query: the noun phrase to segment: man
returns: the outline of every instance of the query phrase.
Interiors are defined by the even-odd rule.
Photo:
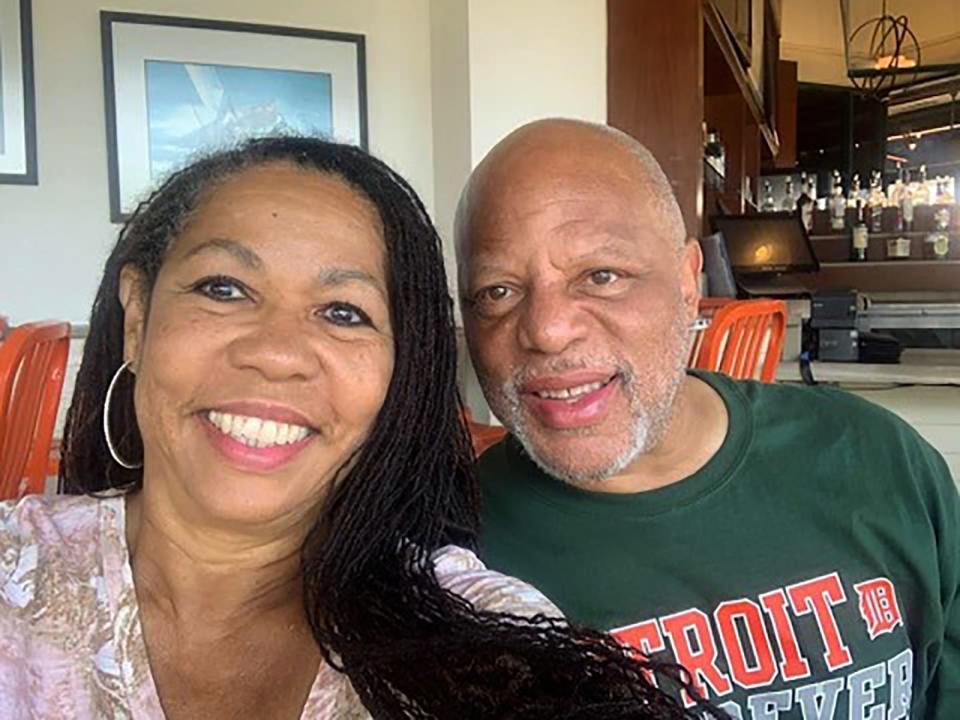
[[[470,351],[488,402],[511,435],[486,453],[479,463],[484,496],[482,547],[490,566],[533,582],[577,622],[608,629],[644,654],[678,661],[688,669],[698,690],[735,718],[960,718],[960,512],[956,490],[943,459],[909,427],[878,407],[836,390],[735,382],[718,375],[685,371],[692,324],[698,313],[699,243],[688,239],[669,184],[651,154],[629,137],[605,127],[552,119],[525,126],[504,139],[473,172],[458,209],[457,239],[463,312]]]

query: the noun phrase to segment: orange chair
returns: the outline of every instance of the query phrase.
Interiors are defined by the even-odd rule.
[[[39,322],[26,324],[13,328],[0,347],[0,500],[14,499],[26,494],[43,493],[47,475],[53,431],[56,420],[69,349],[70,325],[64,322]]]
[[[487,449],[501,440],[506,434],[506,429],[501,426],[486,425],[475,421],[470,408],[465,408],[464,413],[464,417],[468,430],[470,434],[476,456],[478,457]]]
[[[698,309],[699,316],[694,327],[694,334],[688,359],[688,367],[697,368],[697,364],[704,339],[705,331],[716,312],[719,308],[738,301],[733,298],[701,298]]]
[[[699,341],[692,367],[725,373],[736,379],[756,379],[766,383],[774,382],[782,351],[787,320],[786,305],[782,300],[760,300],[727,301],[714,305],[712,316]]]

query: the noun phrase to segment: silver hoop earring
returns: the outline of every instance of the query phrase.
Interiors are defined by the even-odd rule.
[[[122,372],[130,367],[131,362],[125,361],[117,370],[114,374],[109,385],[104,403],[103,418],[103,433],[111,456],[115,462],[124,468],[133,470],[138,469],[143,467],[143,463],[135,464],[128,463],[120,457],[113,443],[109,427],[109,413],[112,395],[115,385]]]

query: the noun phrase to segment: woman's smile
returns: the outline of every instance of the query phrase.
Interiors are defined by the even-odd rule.
[[[270,472],[288,463],[319,437],[318,430],[310,426],[301,414],[284,407],[258,403],[245,402],[225,405],[196,414],[210,443],[227,461],[238,469],[254,472]]]

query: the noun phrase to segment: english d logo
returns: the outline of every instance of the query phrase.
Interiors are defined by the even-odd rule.
[[[858,584],[854,586],[859,598],[859,609],[872,641],[882,634],[892,632],[895,627],[903,623],[892,582],[886,578],[875,578]]]

